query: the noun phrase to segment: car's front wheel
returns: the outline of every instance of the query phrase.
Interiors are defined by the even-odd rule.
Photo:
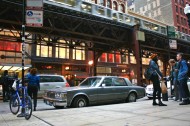
[[[131,93],[128,95],[127,102],[136,102],[137,97],[135,93]]]
[[[73,107],[77,108],[80,107],[86,107],[87,105],[87,99],[83,96],[79,96],[75,98],[73,102]]]

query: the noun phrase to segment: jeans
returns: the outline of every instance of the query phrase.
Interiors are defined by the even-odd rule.
[[[38,87],[36,86],[28,86],[28,95],[33,99],[34,107],[35,109],[37,105],[37,101]]]
[[[177,80],[173,80],[174,88],[174,95],[176,100],[181,99],[181,94],[179,88],[179,82]]]
[[[183,99],[184,100],[188,100],[189,96],[189,92],[187,83],[187,79],[181,79],[183,80],[179,80],[179,87],[181,95],[181,96]]]
[[[154,89],[153,94],[153,102],[157,101],[156,100],[156,94],[158,97],[159,102],[161,102],[161,90],[159,78],[157,75],[153,75],[151,76],[151,80],[153,83],[153,91]]]

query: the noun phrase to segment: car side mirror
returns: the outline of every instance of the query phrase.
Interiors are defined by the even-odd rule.
[[[102,87],[106,87],[106,84],[102,84]]]

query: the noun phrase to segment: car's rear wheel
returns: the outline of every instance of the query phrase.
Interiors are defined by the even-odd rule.
[[[137,97],[135,93],[131,93],[128,95],[127,102],[136,102]]]
[[[75,98],[73,102],[73,107],[77,108],[82,107],[86,107],[88,103],[87,104],[87,99],[83,96],[79,96]]]

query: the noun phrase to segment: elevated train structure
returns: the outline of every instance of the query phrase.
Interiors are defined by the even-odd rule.
[[[150,18],[128,11],[125,13],[118,11],[112,9],[107,7],[92,3],[81,0],[43,0],[44,4],[44,22],[43,27],[26,27],[26,43],[32,45],[31,51],[35,51],[26,57],[28,57],[37,62],[58,63],[68,63],[69,60],[59,58],[51,57],[42,57],[36,56],[36,45],[40,45],[60,47],[72,49],[76,49],[80,46],[83,49],[89,51],[93,51],[94,64],[93,71],[95,76],[96,71],[96,67],[99,57],[104,53],[116,53],[120,52],[121,55],[128,55],[130,61],[130,55],[135,56],[136,60],[136,64],[126,64],[130,67],[136,65],[135,68],[137,72],[137,76],[138,84],[143,84],[141,83],[142,77],[142,52],[146,51],[160,53],[163,62],[167,63],[170,56],[175,56],[177,52],[183,52],[186,56],[190,57],[190,36],[175,30],[175,38],[171,38],[177,40],[177,50],[170,50],[167,31],[168,25]],[[21,0],[1,0],[0,3],[1,4],[0,9],[2,10],[0,13],[0,33],[5,30],[7,31],[0,35],[0,41],[6,41],[21,42],[22,9],[23,4]],[[136,35],[138,31],[144,32],[145,42],[137,41]],[[71,60],[72,63],[79,64],[85,64],[87,61],[75,61]],[[110,66],[116,63],[109,63]],[[63,39],[67,43],[62,43]],[[164,65],[165,69],[167,69],[167,65]]]

